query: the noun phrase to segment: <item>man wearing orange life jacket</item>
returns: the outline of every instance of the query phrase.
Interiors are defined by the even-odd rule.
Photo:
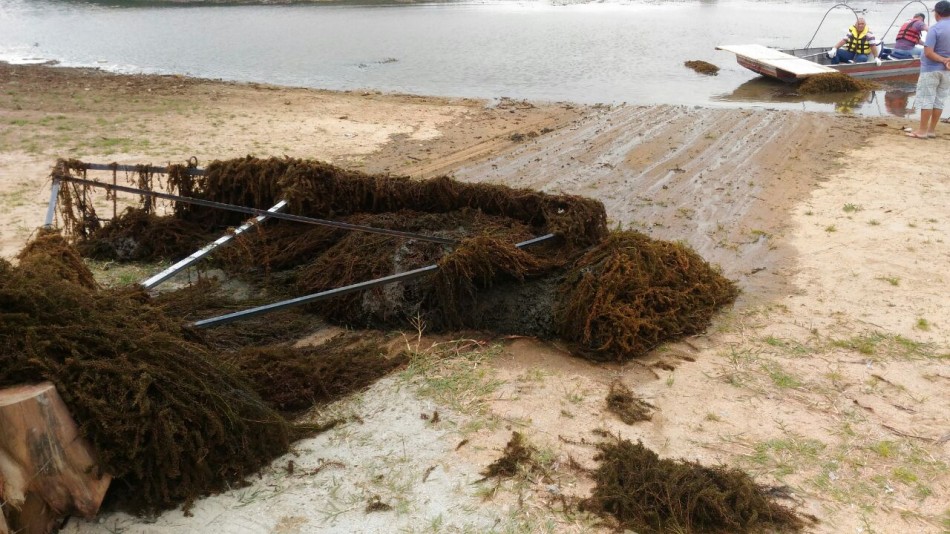
[[[863,17],[859,17],[849,29],[845,37],[826,53],[833,64],[846,63],[867,62],[871,57],[879,66],[881,62],[878,44],[875,37],[870,31]]]
[[[928,28],[927,24],[925,23],[926,15],[922,13],[918,13],[910,20],[903,24],[897,34],[894,49],[890,52],[890,56],[896,59],[909,59],[920,56],[923,50],[922,43],[924,42]]]

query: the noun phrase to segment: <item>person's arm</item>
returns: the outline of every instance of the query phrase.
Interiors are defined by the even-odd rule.
[[[833,59],[836,57],[838,49],[846,42],[846,39],[842,39],[830,49],[828,50],[827,55],[829,58]]]
[[[934,48],[930,46],[925,46],[924,51],[924,55],[929,59],[935,62],[942,63],[947,63],[950,59],[939,54],[935,52]]]
[[[875,37],[873,33],[869,32],[867,36],[871,54],[870,57],[879,67],[883,61],[879,58],[880,54],[882,43]]]

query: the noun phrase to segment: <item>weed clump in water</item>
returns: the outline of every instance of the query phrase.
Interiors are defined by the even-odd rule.
[[[607,407],[609,411],[617,415],[625,424],[631,425],[637,422],[650,420],[652,417],[653,406],[645,401],[635,396],[631,390],[619,381],[618,381],[611,384],[607,399]]]
[[[839,72],[825,73],[809,77],[800,84],[798,90],[800,94],[809,95],[816,94],[839,93],[869,91],[877,89],[879,86],[872,82],[855,78]]]
[[[662,459],[639,443],[619,439],[598,445],[599,452],[595,459],[601,462],[593,474],[596,485],[590,498],[582,504],[583,508],[598,514],[612,516],[624,528],[643,533],[683,532],[688,533],[739,533],[800,531],[804,526],[804,521],[791,510],[772,501],[765,491],[742,471],[723,467],[710,468],[691,462]]]
[[[697,254],[685,246],[676,243],[654,240],[640,233],[629,231],[616,231],[576,261],[562,282],[556,320],[559,333],[565,339],[575,342],[577,351],[590,359],[601,361],[626,361],[640,356],[664,341],[702,331],[719,308],[734,301],[739,291],[732,282],[722,276]]]
[[[707,75],[718,75],[719,67],[705,61],[699,60],[691,60],[684,63],[685,66],[699,73]]]

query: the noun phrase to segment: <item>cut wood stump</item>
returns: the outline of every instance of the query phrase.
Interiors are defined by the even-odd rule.
[[[25,385],[0,390],[0,502],[2,506],[0,517],[0,533],[46,534],[54,530],[62,518],[74,514],[89,518],[95,517],[111,479],[109,475],[98,476],[91,447],[78,434],[77,426],[52,383],[46,382],[36,385]]]

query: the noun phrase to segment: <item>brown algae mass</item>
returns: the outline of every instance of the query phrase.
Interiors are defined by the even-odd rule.
[[[805,523],[793,511],[772,501],[771,497],[744,472],[726,467],[706,467],[694,462],[660,459],[657,454],[638,443],[617,439],[599,445],[599,453],[595,458],[601,465],[592,473],[596,485],[590,498],[583,502],[583,509],[614,518],[621,527],[643,533],[739,533],[800,531]]]
[[[700,60],[691,60],[684,63],[685,66],[701,74],[710,75],[718,75],[719,67],[713,64]]]
[[[562,282],[557,317],[558,331],[562,337],[577,344],[577,350],[590,359],[608,361],[625,361],[642,355],[664,341],[700,332],[708,326],[715,311],[733,302],[739,290],[692,250],[681,244],[655,240],[634,231],[616,231],[574,263]]]
[[[879,87],[876,83],[851,77],[845,74],[837,72],[825,73],[809,77],[800,84],[798,90],[800,94],[808,95],[834,93],[858,92],[874,90]]]
[[[247,158],[209,163],[204,175],[191,175],[186,165],[170,165],[166,183],[180,194],[210,201],[262,208],[286,199],[291,214],[456,240],[455,246],[425,240],[350,231],[284,220],[272,220],[237,238],[235,245],[214,254],[213,264],[231,274],[280,294],[296,296],[312,294],[437,264],[438,270],[417,279],[338,296],[305,306],[304,310],[341,325],[360,328],[411,328],[421,320],[430,332],[448,332],[468,328],[490,328],[502,333],[564,338],[576,346],[576,353],[595,360],[624,361],[641,355],[663,341],[704,330],[716,310],[733,301],[737,289],[685,246],[651,239],[632,232],[607,233],[605,207],[597,200],[571,195],[557,195],[491,184],[466,184],[444,176],[428,180],[347,171],[322,162],[287,158]],[[245,215],[176,201],[170,207],[171,215],[158,218],[147,194],[140,209],[127,211],[105,226],[92,208],[89,186],[62,187],[60,201],[66,233],[88,252],[129,250],[162,251],[171,259],[185,255],[197,227],[210,239],[243,222]],[[490,315],[530,317],[525,323],[491,324],[485,319],[485,301],[500,312]],[[54,172],[66,176],[87,174],[84,163],[60,160]],[[513,244],[550,233],[557,238],[543,245],[520,249]],[[140,186],[162,181],[144,174],[144,168],[133,179]],[[115,254],[125,260],[137,254]]]
[[[18,267],[0,259],[0,388],[46,380],[53,382],[97,455],[98,469],[115,477],[110,494],[113,499],[134,510],[153,511],[192,501],[200,496],[232,487],[283,453],[300,432],[262,401],[242,376],[218,360],[209,348],[188,338],[178,322],[149,304],[149,297],[138,289],[100,290],[88,285],[88,269],[75,263],[71,254],[63,254],[65,241],[44,233],[23,250]],[[80,274],[62,276],[73,269]]]
[[[611,384],[607,399],[607,409],[619,417],[621,421],[629,425],[642,421],[646,421],[651,419],[654,406],[635,396],[633,392],[626,386],[619,381]]]

